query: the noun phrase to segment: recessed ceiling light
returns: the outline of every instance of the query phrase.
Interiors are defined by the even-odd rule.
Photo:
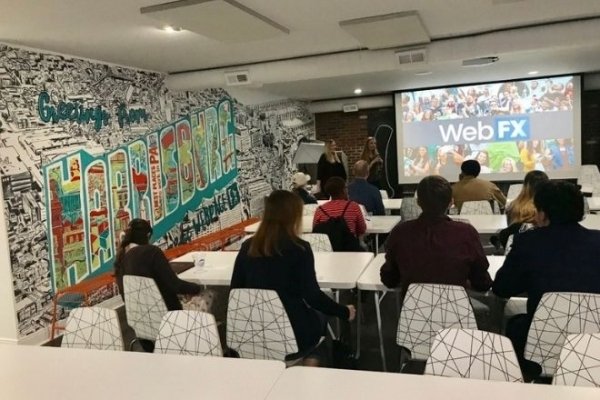
[[[168,25],[167,25],[162,28],[164,32],[171,33],[180,32],[181,30],[181,28],[179,27],[175,27]]]
[[[536,75],[540,72],[538,71],[530,71],[529,70],[528,75]]]
[[[354,94],[358,95],[362,93],[362,89],[358,88],[357,87],[354,91]]]
[[[431,75],[432,73],[432,71],[420,71],[415,73],[416,76],[424,76]]]

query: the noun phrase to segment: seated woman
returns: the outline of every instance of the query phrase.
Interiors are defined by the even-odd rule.
[[[169,311],[183,309],[177,294],[188,295],[199,295],[203,288],[198,284],[179,279],[169,264],[167,259],[160,248],[149,243],[153,230],[148,221],[141,219],[132,219],[119,246],[114,266],[117,283],[122,296],[124,296],[123,283],[123,275],[134,275],[152,278],[155,282]],[[153,343],[142,340],[142,345],[146,351],[153,351]]]
[[[244,242],[235,262],[230,288],[252,288],[274,290],[278,293],[290,320],[297,342],[300,353],[310,352],[304,359],[304,365],[318,366],[326,351],[322,345],[317,346],[320,339],[326,332],[326,315],[335,316],[341,319],[352,321],[356,313],[354,306],[342,306],[332,300],[320,290],[316,278],[313,253],[309,243],[300,238],[303,205],[299,197],[288,191],[276,190],[266,198],[263,219],[255,235]]]
[[[292,191],[300,196],[304,204],[317,204],[317,199],[306,190],[306,186],[310,180],[310,175],[305,174],[301,172],[296,172],[292,177],[292,187],[293,187]]]
[[[549,180],[547,174],[541,171],[534,170],[527,173],[525,177],[522,189],[518,196],[508,204],[505,212],[507,217],[507,228],[500,231],[499,236],[500,243],[505,247],[509,236],[519,232],[524,224],[532,224],[535,222],[536,210],[533,201],[536,192],[541,184]]]

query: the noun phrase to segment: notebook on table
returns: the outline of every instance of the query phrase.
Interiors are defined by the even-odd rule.
[[[188,270],[194,266],[194,262],[190,261],[180,261],[178,262],[170,262],[171,267],[176,274],[180,274]]]

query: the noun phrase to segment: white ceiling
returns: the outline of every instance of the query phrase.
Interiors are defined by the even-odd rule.
[[[411,10],[418,10],[425,27],[433,40],[484,31],[570,19],[600,16],[600,0],[527,0],[507,2],[491,0],[237,0],[242,4],[290,29],[290,34],[271,39],[244,43],[226,44],[189,32],[169,34],[159,29],[159,23],[139,12],[139,8],[163,3],[167,0],[0,0],[0,41],[134,67],[164,72],[172,72],[222,67],[317,54],[360,49],[361,45],[338,25],[339,21]],[[393,90],[405,85],[421,86],[437,79],[453,82],[476,79],[479,72],[465,72],[457,65],[437,60],[427,67],[434,74],[415,79],[414,72],[391,71],[352,74],[300,81],[287,80],[265,84],[262,89],[287,97],[315,99],[346,96],[350,87],[361,85],[367,94]],[[542,49],[512,57],[502,57],[496,68],[504,63],[505,68],[517,67],[521,76],[528,69],[543,69],[532,64],[544,62],[561,72],[584,71],[600,69],[599,42],[573,43],[572,50]],[[520,41],[514,41],[515,52],[519,50]]]

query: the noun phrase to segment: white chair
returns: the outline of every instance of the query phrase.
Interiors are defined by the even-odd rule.
[[[386,190],[380,190],[381,195],[382,199],[387,199],[389,198],[388,194]]]
[[[80,307],[71,311],[67,319],[65,330],[60,347],[86,349],[109,350],[123,350],[123,340],[117,312],[114,310],[98,307]]]
[[[223,355],[216,322],[213,315],[199,311],[185,310],[167,312],[163,318],[159,330],[155,345],[155,353],[221,357]]]
[[[426,364],[425,374],[450,377],[457,377],[488,380],[514,382],[523,382],[519,364],[511,342],[507,337],[484,331],[465,329],[444,329],[437,333],[431,347],[431,353]]]
[[[162,319],[168,311],[161,294],[155,282],[152,278],[130,275],[123,276],[124,296],[127,323],[136,332],[136,338],[130,344],[130,348],[137,339],[142,339],[154,341],[157,337]]]
[[[329,252],[333,251],[331,243],[328,236],[326,234],[310,233],[305,233],[301,235],[302,239],[310,243],[313,252],[318,251]]]
[[[400,211],[401,221],[405,221],[417,219],[421,213],[421,208],[418,206],[416,197],[404,197],[401,206]]]
[[[578,386],[585,386],[600,387],[600,332],[593,334],[580,334],[568,336],[561,351],[557,368],[553,381],[553,385]]]
[[[437,332],[442,329],[451,328],[477,329],[474,313],[467,293],[463,287],[450,285],[432,284],[411,284],[407,290],[402,307],[398,324],[396,342],[400,346],[404,347],[410,351],[412,359],[426,360],[429,356],[432,341]]]
[[[256,289],[232,289],[229,298],[227,314],[227,330],[226,334],[227,346],[236,351],[242,358],[259,359],[266,359],[284,361],[294,354],[298,352],[297,342],[289,319],[279,297],[275,291]]]
[[[490,202],[491,201],[484,200],[480,201],[467,201],[462,204],[459,214],[468,215],[492,215],[494,214],[492,206]]]
[[[594,196],[600,195],[600,172],[597,165],[582,165],[580,170],[580,174],[577,181],[578,184],[584,186],[589,186],[592,188],[592,192]]]
[[[303,207],[303,216],[312,216],[315,214],[317,207],[318,209],[318,204],[305,204]]]
[[[511,184],[509,187],[507,195],[507,198],[511,200],[511,201],[515,199],[519,194],[521,191],[523,187],[523,184]]]
[[[536,309],[528,334],[527,343],[525,348],[524,357],[541,365],[543,376],[552,376],[556,370],[559,355],[568,334],[591,333],[600,332],[600,294],[557,292],[550,292],[543,295]]]

